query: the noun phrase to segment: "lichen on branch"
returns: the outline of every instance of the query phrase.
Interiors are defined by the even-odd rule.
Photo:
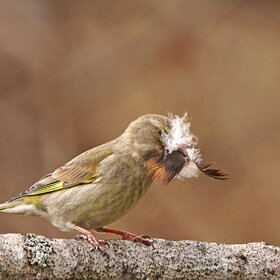
[[[86,242],[69,239],[50,239],[32,234],[23,235],[17,234],[5,234],[0,236],[0,279],[7,280],[28,279],[46,279],[50,280],[57,279],[96,279],[103,280],[112,279],[116,280],[155,279],[169,280],[184,279],[212,279],[246,279],[267,279],[272,280],[280,279],[280,248],[260,242],[254,243],[231,245],[193,241],[171,241],[160,239],[152,239],[152,246],[122,240],[109,240],[106,246],[106,255],[96,250]]]

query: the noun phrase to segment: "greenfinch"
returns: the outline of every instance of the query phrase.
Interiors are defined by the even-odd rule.
[[[99,250],[104,251],[103,245],[104,241],[96,239],[91,231],[106,232],[121,235],[122,238],[149,244],[148,236],[139,236],[123,231],[104,227],[120,218],[134,207],[144,195],[152,182],[167,184],[173,179],[177,178],[182,179],[196,177],[201,172],[215,179],[227,179],[227,173],[223,170],[209,168],[210,165],[203,165],[199,149],[195,148],[197,139],[190,131],[190,124],[185,113],[184,117],[147,114],[130,123],[122,135],[111,141],[86,151],[44,177],[29,188],[8,201],[0,205],[0,212],[40,216],[47,219],[56,227],[63,231],[80,231],[79,237],[85,239]]]

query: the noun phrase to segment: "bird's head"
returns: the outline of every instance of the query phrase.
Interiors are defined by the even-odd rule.
[[[149,114],[141,117],[130,123],[123,135],[126,139],[132,149],[132,156],[136,159],[142,161],[146,166],[147,171],[154,181],[166,184],[176,177],[182,179],[196,177],[202,172],[209,176],[218,179],[225,179],[227,175],[226,171],[214,169],[209,169],[209,165],[202,164],[202,160],[200,154],[199,149],[195,148],[198,139],[190,132],[190,124],[187,118],[187,113],[183,117],[171,116],[167,117],[153,114]]]

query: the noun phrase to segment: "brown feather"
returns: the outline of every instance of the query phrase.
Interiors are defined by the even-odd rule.
[[[175,151],[171,153],[164,156],[163,152],[162,152],[157,155],[152,157],[147,163],[147,168],[148,174],[152,177],[153,181],[157,182],[158,183],[168,184],[177,174],[179,174],[183,167],[185,163],[185,156],[179,151]]]
[[[213,164],[212,163],[208,164],[200,164],[196,163],[196,164],[200,171],[204,173],[206,175],[211,177],[215,179],[222,180],[224,180],[229,179],[229,175],[225,170],[221,169],[212,169],[207,167],[209,167]]]
[[[162,163],[157,160],[157,156],[153,157],[147,162],[147,169],[148,173],[152,178],[152,180],[158,183],[167,184],[171,181],[174,176],[172,171],[170,171],[166,170],[166,169],[163,163]]]
[[[55,170],[52,174],[52,178],[59,180],[69,183],[77,183],[85,181],[91,178],[96,175],[96,171],[101,161],[108,156],[112,154],[109,146],[102,145],[102,146],[97,147],[85,152],[72,160],[61,167]]]

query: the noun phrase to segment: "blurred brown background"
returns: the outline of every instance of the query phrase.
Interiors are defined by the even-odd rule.
[[[232,180],[223,182],[215,181],[203,176],[194,180],[172,182],[167,186],[153,185],[143,200],[135,209],[111,226],[137,233],[144,233],[154,237],[235,243],[264,241],[280,246],[280,193],[279,174],[280,120],[280,1],[208,1],[186,0],[138,1],[132,0],[110,1],[0,0],[0,147],[1,203],[26,189],[38,179],[85,150],[114,138],[122,133],[128,123],[143,114],[173,112],[180,115],[188,111],[192,124],[192,130],[199,138],[199,144],[205,161],[215,161],[217,166],[229,170]],[[1,214],[0,233],[15,232],[32,232],[52,237],[71,237],[75,234],[61,232],[42,218]]]

